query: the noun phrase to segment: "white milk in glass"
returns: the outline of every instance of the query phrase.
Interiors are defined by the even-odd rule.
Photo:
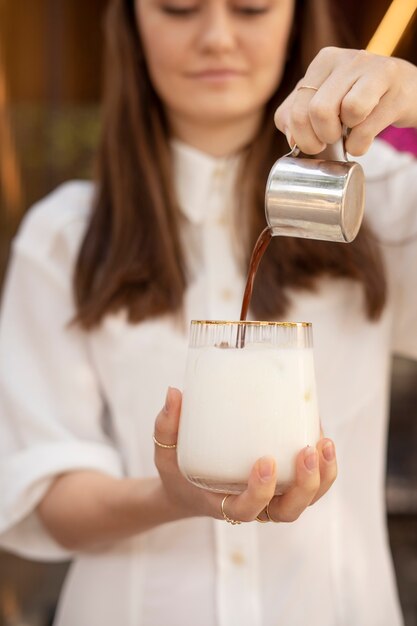
[[[311,324],[246,323],[193,322],[186,371],[178,445],[178,458],[181,471],[194,484],[216,491],[239,493],[245,489],[251,468],[258,458],[271,455],[276,459],[278,478],[276,493],[283,493],[294,480],[296,454],[307,445],[315,446],[320,437],[320,425],[315,382]],[[245,325],[244,347],[239,347],[238,335]]]

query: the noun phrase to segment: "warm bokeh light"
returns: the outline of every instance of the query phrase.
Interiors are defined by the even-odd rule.
[[[383,55],[391,55],[398,44],[404,32],[417,9],[417,0],[393,0],[378,28],[367,46],[367,51]]]
[[[7,89],[5,73],[1,55],[0,56],[0,143],[1,147],[0,156],[0,178],[2,194],[5,201],[5,208],[14,213],[20,211],[22,207],[22,187],[16,148],[11,129],[10,120],[8,113]]]

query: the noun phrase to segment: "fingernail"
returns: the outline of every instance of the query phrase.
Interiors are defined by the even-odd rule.
[[[171,387],[168,387],[168,388],[165,401],[164,410],[165,413],[168,413],[170,409],[170,395]]]
[[[333,443],[329,440],[324,446],[322,449],[322,453],[325,460],[329,462],[334,460],[335,456],[335,451]]]
[[[260,479],[265,482],[270,480],[273,474],[274,470],[274,465],[271,459],[267,457],[263,457],[259,460],[258,467],[258,471]]]
[[[317,453],[315,449],[310,446],[306,446],[308,447],[305,450],[304,463],[307,470],[312,471],[316,468],[318,464]]]

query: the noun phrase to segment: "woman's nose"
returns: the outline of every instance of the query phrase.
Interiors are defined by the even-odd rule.
[[[233,21],[233,17],[230,13],[230,9],[222,3],[208,3],[205,13],[199,38],[201,48],[206,52],[211,52],[222,53],[230,51],[235,46],[235,35]]]

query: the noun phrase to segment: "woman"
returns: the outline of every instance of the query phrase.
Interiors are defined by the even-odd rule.
[[[221,511],[221,496],[192,487],[178,472],[175,447],[181,401],[181,391],[169,387],[163,410],[161,399],[168,385],[181,385],[187,346],[187,325],[190,318],[237,318],[249,252],[264,223],[263,196],[267,174],[274,160],[288,149],[271,125],[275,110],[277,126],[306,153],[317,153],[341,139],[341,121],[352,129],[346,146],[354,156],[366,153],[376,134],[389,123],[417,126],[417,69],[406,62],[339,48],[320,48],[338,41],[326,3],[281,0],[111,0],[107,26],[107,82],[97,184],[72,183],[57,190],[29,213],[16,239],[4,297],[1,331],[2,502],[0,528],[2,545],[30,557],[52,559],[75,556],[58,609],[58,626],[112,625],[181,626],[302,624],[392,626],[402,624],[386,542],[383,498],[384,454],[390,352],[395,349],[417,358],[416,297],[406,287],[415,275],[416,245],[391,248],[376,241],[388,235],[399,240],[417,227],[416,164],[375,144],[362,162],[370,176],[367,223],[351,247],[288,239],[272,243],[260,271],[251,314],[258,319],[308,319],[314,323],[317,373],[323,429],[337,441],[340,475],[334,487],[321,499],[337,476],[333,440],[322,438],[316,449],[301,450],[296,462],[297,483],[284,497],[272,498],[280,461],[265,456],[254,465],[245,494],[227,499],[227,517],[243,522],[265,519],[266,504],[272,519],[295,524],[226,524]]]

